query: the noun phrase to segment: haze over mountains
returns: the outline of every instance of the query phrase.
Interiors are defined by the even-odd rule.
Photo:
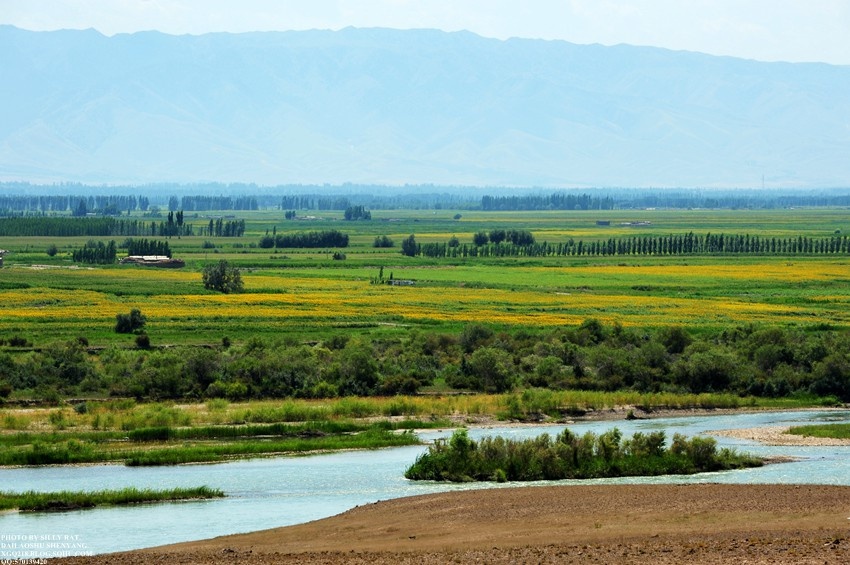
[[[71,181],[94,183],[200,182],[311,183],[441,184],[564,187],[613,186],[640,187],[760,187],[803,187],[850,186],[850,66],[767,63],[650,48],[585,46],[556,41],[487,39],[465,32],[371,29],[179,36],[150,32],[106,37],[95,31],[31,32],[0,25],[0,180]]]

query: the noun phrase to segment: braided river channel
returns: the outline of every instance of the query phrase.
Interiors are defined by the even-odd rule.
[[[50,513],[0,512],[0,560],[29,559],[114,552],[297,524],[334,515],[356,506],[398,497],[466,489],[580,483],[611,484],[644,483],[765,483],[850,485],[850,446],[830,447],[765,446],[751,441],[715,436],[719,445],[760,456],[793,456],[794,461],[744,470],[694,475],[556,482],[452,484],[408,481],[402,474],[427,447],[419,446],[292,457],[259,458],[218,464],[159,467],[128,467],[121,465],[63,466],[0,469],[0,490],[13,492],[117,489],[129,487],[158,489],[203,486],[222,489],[228,495],[223,499],[101,508]],[[639,431],[665,430],[668,442],[675,432],[690,436],[718,430],[831,422],[850,422],[850,410],[809,410],[663,418],[648,420],[579,422],[566,426],[579,434],[589,431],[600,433],[617,426],[626,438]],[[469,429],[470,438],[500,435],[513,438],[533,437],[545,432],[553,436],[563,429],[563,425],[486,427]],[[450,435],[452,430],[420,432],[419,437],[426,442]]]

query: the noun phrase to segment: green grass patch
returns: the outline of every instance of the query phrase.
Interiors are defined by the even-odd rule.
[[[131,466],[166,465],[223,461],[228,459],[349,449],[370,449],[417,444],[419,440],[411,433],[395,433],[395,431],[427,427],[430,423],[409,420],[403,422],[370,424],[330,421],[301,424],[281,424],[230,426],[202,426],[191,428],[155,427],[132,430],[126,435],[115,432],[85,433],[54,433],[41,435],[29,433],[8,434],[0,438],[0,465],[36,466],[110,462],[122,462]]]
[[[822,424],[791,427],[788,433],[801,436],[823,438],[846,439],[850,439],[850,424],[845,423],[839,424]]]
[[[128,505],[146,503],[187,500],[207,499],[225,497],[223,491],[205,486],[191,488],[178,488],[163,490],[128,488],[117,490],[107,490],[88,492],[62,491],[58,492],[41,492],[29,491],[22,493],[0,492],[0,510],[17,509],[23,511],[63,511],[90,508],[106,505]]]
[[[200,426],[183,428],[165,427],[142,428],[130,431],[127,435],[128,440],[139,442],[148,442],[178,440],[225,439],[285,437],[292,438],[311,438],[365,432],[372,429],[391,430],[418,429],[444,427],[450,423],[446,420],[424,421],[420,420],[382,421],[371,424],[362,424],[351,421],[326,420],[296,424],[282,423],[221,426]]]
[[[301,454],[311,452],[337,451],[348,449],[375,449],[419,444],[419,440],[411,433],[398,434],[375,428],[358,434],[308,438],[299,438],[226,442],[214,445],[194,445],[145,450],[136,453],[126,459],[125,463],[129,466],[154,466],[204,462],[205,463],[220,462],[228,459],[286,454]]]

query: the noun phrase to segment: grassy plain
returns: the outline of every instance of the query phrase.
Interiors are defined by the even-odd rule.
[[[63,432],[83,433],[116,432],[100,439],[129,438],[134,431],[148,429],[232,426],[244,427],[265,424],[292,423],[341,422],[368,419],[373,420],[395,418],[393,428],[420,427],[448,426],[450,417],[463,416],[474,420],[477,416],[502,415],[513,418],[543,413],[553,417],[581,415],[589,411],[603,411],[625,406],[638,406],[646,409],[793,408],[807,405],[805,400],[785,398],[769,399],[744,398],[733,394],[714,393],[692,394],[586,391],[533,389],[517,394],[434,395],[379,397],[348,397],[329,399],[297,399],[235,402],[219,399],[194,404],[138,403],[129,399],[83,402],[74,407],[45,407],[6,409],[0,412],[0,425],[5,430],[25,434],[16,438],[0,435],[1,445],[10,446],[31,441],[26,432],[52,434],[61,439]],[[356,430],[352,428],[334,431],[349,432]],[[79,439],[98,439],[83,435]]]
[[[29,465],[119,462],[133,466],[167,465],[204,462],[211,463],[232,459],[347,449],[368,449],[415,444],[419,441],[405,430],[463,425],[494,416],[509,419],[538,419],[545,416],[560,420],[593,412],[600,413],[625,406],[636,406],[644,410],[675,409],[792,408],[811,404],[804,399],[771,399],[743,398],[733,394],[692,394],[580,391],[556,391],[537,389],[512,394],[438,395],[324,399],[320,400],[295,399],[231,403],[222,399],[193,404],[138,404],[132,400],[90,401],[71,407],[8,408],[0,411],[0,465]]]
[[[0,465],[74,464],[104,462],[121,462],[133,466],[223,461],[227,459],[345,449],[364,449],[406,445],[418,442],[413,435],[396,432],[409,429],[448,425],[448,421],[429,416],[426,421],[407,418],[389,423],[353,422],[355,418],[423,413],[412,399],[365,399],[345,398],[329,401],[299,401],[238,403],[232,404],[223,400],[212,400],[204,404],[138,404],[130,400],[81,403],[73,409],[62,407],[3,410],[0,425]]]
[[[185,237],[169,239],[174,255],[188,262],[182,270],[159,270],[130,266],[89,267],[71,264],[69,253],[87,238],[0,238],[0,248],[10,250],[0,274],[0,337],[22,336],[38,348],[51,341],[85,337],[91,345],[130,344],[131,338],[113,333],[115,315],[138,307],[147,317],[151,344],[218,343],[225,336],[237,341],[253,335],[284,336],[310,340],[353,331],[373,336],[423,327],[453,332],[471,321],[507,327],[549,328],[576,325],[589,318],[630,326],[685,325],[697,331],[750,323],[790,326],[829,324],[838,327],[850,326],[850,257],[839,255],[810,256],[576,257],[434,259],[403,257],[399,251],[400,240],[413,232],[419,242],[444,242],[454,235],[468,243],[473,233],[498,228],[530,229],[538,241],[559,242],[572,238],[588,241],[628,235],[702,233],[748,234],[763,237],[828,236],[849,228],[850,213],[836,209],[794,210],[661,210],[560,212],[374,211],[372,222],[344,222],[340,212],[316,213],[316,219],[284,221],[280,211],[246,212],[247,234],[240,238]],[[279,233],[337,228],[351,236],[344,261],[331,260],[333,250],[272,250],[255,247],[261,235],[274,228]],[[203,289],[199,270],[205,263],[225,259],[241,267],[247,292],[237,295],[222,295]],[[385,275],[417,282],[412,288],[369,284],[383,266]],[[377,235],[389,235],[397,245],[392,249],[374,249],[371,243]],[[619,224],[647,220],[652,225],[636,228]],[[60,252],[52,259],[44,251],[53,242]],[[203,226],[207,218],[186,216],[188,222]],[[599,219],[610,220],[611,226],[596,226]]]

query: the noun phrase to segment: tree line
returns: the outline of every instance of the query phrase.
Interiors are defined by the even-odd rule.
[[[595,196],[588,194],[576,194],[560,192],[556,192],[549,195],[521,195],[499,196],[484,195],[481,199],[480,208],[485,211],[511,211],[534,210],[613,210],[616,204],[611,196]]]
[[[480,209],[487,211],[562,210],[601,210],[659,208],[684,209],[771,209],[813,206],[850,206],[850,196],[845,193],[825,194],[782,193],[758,191],[713,192],[696,190],[686,191],[652,191],[629,189],[609,190],[607,195],[598,195],[558,192],[546,195],[541,194],[497,196],[485,195],[480,198]]]
[[[320,342],[303,343],[289,336],[272,341],[253,336],[238,346],[225,338],[217,349],[184,347],[146,350],[112,346],[97,355],[87,354],[84,338],[65,343],[46,344],[25,353],[0,350],[0,391],[23,397],[43,398],[51,394],[132,396],[142,399],[198,399],[224,397],[230,399],[412,394],[424,386],[437,384],[455,389],[495,393],[521,389],[609,391],[627,390],[648,393],[727,393],[779,398],[797,395],[813,395],[850,401],[850,341],[848,331],[819,327],[795,328],[743,325],[708,334],[679,326],[666,326],[654,330],[624,327],[589,319],[579,325],[548,330],[524,328],[510,331],[478,324],[467,325],[458,333],[413,330],[409,334],[366,339],[338,333]],[[150,335],[156,336],[155,320],[148,321]]]
[[[346,197],[341,196],[303,195],[283,196],[280,201],[279,208],[284,209],[318,210],[320,211],[345,210],[352,206],[351,201]]]
[[[344,216],[345,221],[371,220],[371,212],[361,205],[356,205],[354,206],[349,206],[345,209]]]
[[[259,248],[342,248],[349,246],[349,236],[336,230],[325,230],[321,231],[302,232],[291,234],[267,234],[260,239]]]
[[[523,236],[522,243],[515,243],[511,240],[494,243],[485,232],[473,236],[473,244],[461,244],[455,237],[444,243],[415,244],[406,255],[438,258],[495,257],[592,256],[651,256],[731,254],[738,255],[834,255],[850,253],[850,238],[845,235],[818,237],[802,236],[772,237],[743,234],[684,234],[629,236],[585,241],[572,238],[560,243],[535,242],[533,236],[529,239]]]
[[[126,249],[129,256],[163,256],[172,257],[172,253],[169,245],[167,241],[160,240],[138,239],[127,238],[120,247]]]
[[[206,229],[200,228],[201,235],[207,235],[213,237],[243,237],[245,230],[245,220],[226,220],[222,217],[217,219],[210,219],[207,225]]]
[[[151,203],[147,196],[121,195],[115,195],[91,195],[87,196],[73,195],[0,195],[0,211],[5,212],[1,215],[10,215],[15,212],[38,212],[42,213],[51,212],[74,212],[93,213],[111,215],[126,211],[138,210],[147,211]]]
[[[101,241],[90,240],[82,247],[72,252],[72,258],[74,262],[93,264],[111,264],[115,262],[117,256],[116,241],[110,240],[106,245]]]
[[[176,210],[179,208],[186,211],[236,210],[258,210],[260,207],[257,197],[253,196],[219,196],[197,195],[187,195],[181,197],[178,204],[177,197],[170,197],[169,202],[169,210]]]
[[[115,263],[117,256],[117,248],[115,240],[111,240],[107,243],[99,241],[90,240],[80,248],[72,251],[72,260],[79,263],[98,264],[110,264]],[[170,248],[166,241],[127,238],[120,246],[127,249],[127,254],[141,256],[147,255],[172,256]]]
[[[82,236],[93,237],[101,236],[112,237],[129,236],[133,237],[144,236],[163,236],[194,235],[192,225],[187,223],[182,223],[182,211],[176,220],[173,213],[164,221],[152,221],[121,219],[107,217],[95,218],[88,218],[32,216],[4,218],[0,218],[0,236],[9,237],[47,236],[54,237],[78,237]]]
[[[110,214],[130,210],[147,210],[154,204],[173,211],[180,209],[191,211],[276,209],[283,210],[344,210],[349,206],[362,205],[374,210],[410,209],[515,210],[600,210],[656,208],[687,209],[693,208],[768,209],[795,207],[850,207],[850,194],[843,188],[809,191],[797,189],[773,189],[769,191],[754,189],[716,190],[692,189],[661,190],[628,188],[585,189],[581,191],[559,190],[544,195],[539,187],[518,187],[510,194],[483,194],[489,187],[450,185],[408,185],[403,188],[369,184],[315,185],[290,184],[265,187],[242,183],[158,183],[141,186],[113,186],[111,195],[91,194],[103,192],[104,186],[69,183],[54,185],[37,185],[24,182],[0,182],[0,216],[82,210],[87,213]],[[135,196],[140,192],[157,196]]]

